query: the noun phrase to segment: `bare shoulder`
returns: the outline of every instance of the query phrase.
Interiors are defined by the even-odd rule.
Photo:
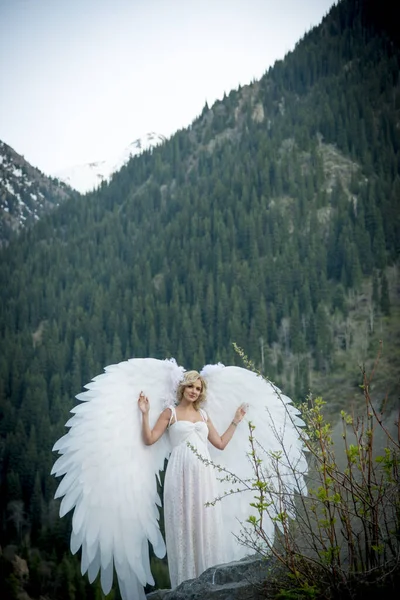
[[[168,420],[169,421],[171,414],[171,409],[170,407],[166,407],[162,412],[160,416],[160,418],[164,420]]]
[[[207,412],[204,408],[199,408],[199,411],[202,418],[207,424],[211,423],[211,421]]]

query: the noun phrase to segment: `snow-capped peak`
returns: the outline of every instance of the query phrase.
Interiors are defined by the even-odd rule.
[[[118,156],[110,157],[109,159],[92,162],[67,168],[57,172],[54,176],[80,192],[85,193],[94,190],[104,181],[109,181],[113,173],[117,172],[128,162],[130,158],[158,145],[162,144],[166,140],[165,136],[154,132],[150,132],[143,136],[136,139],[127,146]]]

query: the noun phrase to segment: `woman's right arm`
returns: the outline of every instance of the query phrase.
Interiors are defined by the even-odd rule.
[[[151,430],[149,422],[149,414],[150,406],[147,397],[141,394],[138,400],[139,407],[142,413],[142,434],[143,440],[146,445],[153,445],[164,433],[168,426],[170,418],[170,409],[165,409],[161,414],[152,430]]]

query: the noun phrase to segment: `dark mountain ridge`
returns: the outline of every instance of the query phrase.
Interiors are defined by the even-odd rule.
[[[7,243],[15,234],[32,225],[48,212],[67,199],[78,194],[59,180],[47,176],[29,163],[11,147],[0,140],[0,245]]]

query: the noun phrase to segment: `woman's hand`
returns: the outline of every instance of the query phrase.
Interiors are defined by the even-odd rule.
[[[141,392],[138,399],[138,404],[140,411],[144,414],[148,413],[150,409],[150,405],[147,396],[145,396],[143,392]]]
[[[238,424],[244,417],[247,411],[248,407],[248,405],[244,403],[243,404],[239,406],[239,407],[236,411],[233,421],[236,424]]]

